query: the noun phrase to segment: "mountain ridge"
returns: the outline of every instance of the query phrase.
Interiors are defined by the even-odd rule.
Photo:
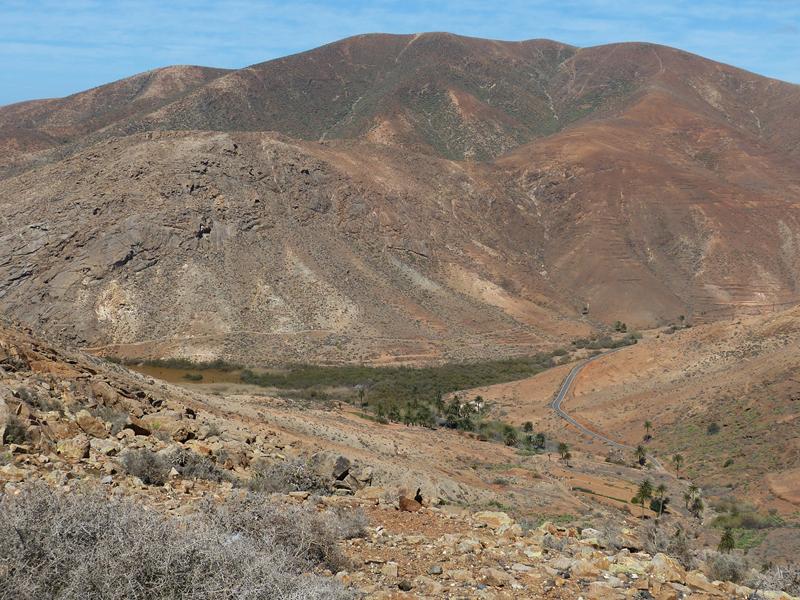
[[[322,361],[445,360],[526,353],[606,330],[615,320],[640,328],[667,324],[681,315],[700,322],[800,301],[800,177],[800,118],[800,89],[679,51],[647,44],[619,44],[580,49],[549,41],[499,42],[442,34],[361,36],[235,71],[186,67],[138,76],[61,101],[0,110],[0,140],[15,148],[0,167],[0,202],[8,231],[0,239],[6,258],[0,262],[0,304],[14,315],[85,346],[133,348],[146,356],[168,354],[255,361],[308,356]]]

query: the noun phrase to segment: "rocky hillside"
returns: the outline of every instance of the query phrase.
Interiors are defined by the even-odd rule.
[[[348,457],[336,454],[334,441],[346,439],[345,429],[335,438],[318,437],[307,445],[280,415],[280,403],[260,398],[258,421],[234,401],[221,411],[204,396],[153,381],[80,353],[65,353],[6,326],[0,334],[0,502],[12,502],[13,511],[0,514],[0,530],[21,514],[11,499],[17,496],[41,503],[42,488],[29,487],[36,482],[81,495],[93,489],[117,498],[133,498],[169,519],[188,519],[197,511],[209,511],[208,501],[220,505],[218,516],[231,518],[225,507],[234,505],[249,516],[253,501],[276,503],[278,514],[288,510],[297,519],[317,519],[316,536],[326,536],[329,526],[338,531],[338,549],[327,546],[313,574],[335,580],[320,597],[417,598],[659,598],[750,598],[754,590],[742,584],[715,580],[724,572],[715,553],[693,555],[690,549],[675,557],[658,551],[634,518],[598,505],[567,526],[515,520],[505,512],[453,505],[445,486],[422,485],[421,503],[386,475],[380,460],[373,462],[365,455]],[[4,591],[13,593],[20,581],[16,572],[0,570]],[[729,570],[764,591],[764,576]],[[651,531],[667,532],[682,521],[678,513]],[[791,599],[786,593],[761,591],[761,598]],[[136,552],[147,552],[141,534],[133,546]],[[418,436],[435,435],[419,427]],[[338,419],[328,416],[328,423],[336,427]]]
[[[579,49],[548,41],[505,43],[438,34],[412,36],[359,36],[305,53],[231,72],[190,67],[165,68],[59,100],[36,101],[0,108],[0,138],[7,149],[0,172],[0,304],[5,312],[65,341],[125,355],[231,359],[244,362],[297,361],[419,361],[517,354],[558,345],[618,320],[640,328],[667,323],[684,314],[696,322],[784,307],[800,300],[800,222],[797,209],[799,87],[764,78],[672,49],[640,43]]]

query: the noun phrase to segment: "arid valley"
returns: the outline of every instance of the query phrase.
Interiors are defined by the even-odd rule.
[[[549,40],[505,42],[440,33],[362,35],[241,69],[176,66],[150,71],[66,97],[0,106],[0,516],[0,600],[44,598],[308,598],[792,599],[800,594],[800,87],[662,45],[630,42],[581,48]]]

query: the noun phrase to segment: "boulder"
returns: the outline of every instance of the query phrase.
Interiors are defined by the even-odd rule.
[[[376,503],[382,498],[386,495],[386,491],[383,487],[378,487],[368,486],[370,487],[365,487],[355,492],[355,496],[362,499],[375,502]]]
[[[333,466],[332,475],[336,480],[343,480],[349,473],[351,466],[351,461],[347,458],[343,456],[338,456]]]
[[[570,574],[576,577],[593,578],[600,574],[600,570],[593,562],[583,559],[575,560],[570,567]]]
[[[59,441],[56,447],[56,452],[66,459],[77,460],[88,458],[90,453],[90,439],[84,434],[80,434],[75,437]]]
[[[686,585],[690,587],[712,595],[723,596],[725,595],[720,589],[713,585],[703,573],[695,571],[686,572],[685,581]]]
[[[509,528],[514,524],[514,520],[510,516],[503,512],[485,511],[477,513],[473,516],[474,520],[494,530],[503,530]]]
[[[398,566],[397,562],[387,562],[382,566],[381,571],[382,575],[386,577],[393,578],[397,578],[399,573]]]
[[[99,454],[106,456],[115,456],[119,451],[119,444],[111,439],[91,438],[90,443],[91,450],[92,450]]]
[[[113,406],[119,403],[120,399],[120,394],[105,381],[93,381],[91,385],[91,390],[97,400],[107,406]]]
[[[587,600],[615,600],[624,598],[623,594],[619,591],[613,588],[610,583],[603,581],[596,581],[589,584],[586,596]]]
[[[667,582],[684,583],[686,574],[680,563],[662,553],[658,553],[652,559],[647,569],[653,579],[660,582]]]
[[[10,417],[10,411],[8,407],[4,401],[3,402],[2,394],[0,394],[0,444],[4,443],[4,439],[6,426]]]
[[[147,427],[145,423],[140,419],[132,415],[129,415],[128,420],[126,424],[123,429],[130,430],[137,436],[147,436],[151,435],[151,429]]]
[[[108,436],[109,430],[105,422],[93,416],[87,410],[82,410],[77,413],[75,420],[78,426],[83,432],[91,437],[98,438],[104,438]]]
[[[516,579],[508,573],[499,569],[488,567],[480,570],[480,575],[487,585],[498,587],[511,587],[518,583]]]
[[[401,496],[399,499],[399,510],[407,512],[417,512],[422,509],[422,505],[414,499]]]
[[[0,466],[0,482],[8,482],[19,483],[26,480],[28,473],[24,470],[10,464],[8,465]]]

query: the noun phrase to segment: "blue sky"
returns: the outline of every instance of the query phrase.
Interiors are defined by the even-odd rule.
[[[160,66],[186,64],[225,67],[240,67],[315,47],[354,34],[372,32],[413,33],[423,31],[448,31],[465,35],[511,40],[550,38],[582,47],[618,41],[647,41],[670,45],[780,79],[800,83],[800,0],[635,0],[503,0],[499,2],[468,0],[405,1],[313,0],[286,2],[274,0],[177,0],[0,0],[0,105],[31,98],[62,96]]]

